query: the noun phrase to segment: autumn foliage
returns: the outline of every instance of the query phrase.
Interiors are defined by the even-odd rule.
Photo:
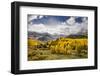
[[[64,38],[60,38],[56,40],[52,40],[45,42],[40,41],[32,39],[28,39],[28,47],[29,53],[28,51],[29,55],[33,56],[34,52],[35,53],[34,57],[36,55],[37,56],[37,53],[41,51],[38,50],[42,50],[41,54],[42,54],[41,56],[39,53],[38,56],[39,57],[41,58],[43,56],[43,58],[44,58],[43,54],[44,55],[46,56],[43,52],[47,50],[48,51],[50,52],[48,53],[54,54],[58,54],[67,55],[65,56],[69,55],[81,57],[87,57],[87,55],[88,51],[87,53],[88,47],[88,40],[86,38],[82,39],[78,39]]]

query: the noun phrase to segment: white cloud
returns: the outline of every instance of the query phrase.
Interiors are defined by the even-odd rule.
[[[42,32],[46,32],[45,26],[43,24],[40,24],[36,25],[29,25],[28,30],[29,31]]]
[[[46,32],[52,34],[64,34],[65,35],[76,34],[80,32],[86,32],[87,30],[88,23],[87,25],[88,21],[86,18],[83,18],[83,22],[81,23],[75,22],[75,18],[73,17],[71,17],[68,21],[69,24],[64,23],[55,25],[51,24],[53,25],[36,24],[32,25],[31,24],[27,26],[30,26],[28,27],[28,31],[40,32],[41,33]],[[69,26],[70,23],[71,26]],[[71,21],[72,21],[72,22],[71,23]]]
[[[85,17],[83,18],[82,19],[83,22],[87,21],[87,18]]]
[[[74,25],[75,23],[75,17],[71,17],[65,22],[69,25]]]
[[[47,32],[51,34],[56,34],[54,33],[59,34],[63,34],[61,33],[62,29],[66,27],[65,25],[58,25],[57,27],[55,26],[49,26],[41,24],[36,24],[38,25],[29,25],[28,30],[29,31],[33,31],[42,33]]]
[[[37,15],[32,15],[28,16],[28,21],[30,22],[32,20],[36,19],[40,19],[44,17],[45,16],[39,15],[41,16]]]
[[[44,17],[45,16],[40,15],[39,18],[40,19]]]
[[[30,15],[32,16],[28,16],[28,21],[30,21],[34,19],[37,19],[38,16],[36,15]]]

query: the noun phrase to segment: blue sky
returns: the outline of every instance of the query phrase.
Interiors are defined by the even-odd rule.
[[[87,17],[73,16],[59,16],[45,15],[39,15],[29,14],[28,17],[28,31],[43,32],[45,32],[53,34],[66,34],[67,35],[76,33],[80,32],[84,31],[83,32],[87,31],[88,22],[88,18]]]
[[[41,24],[41,23],[46,25],[50,25],[50,24],[57,24],[57,23],[59,24],[63,22],[66,22],[66,20],[68,20],[71,16],[49,16],[49,15],[48,16],[47,15],[46,16],[45,15],[43,17],[39,18],[39,16],[41,16],[41,15],[38,15],[36,19],[33,19],[30,22],[32,22],[32,24]],[[82,20],[84,17],[78,17],[78,16],[75,16],[76,17],[75,20],[76,22],[81,23],[82,22]],[[32,17],[32,15],[28,15],[28,17]],[[53,21],[53,20],[55,20]],[[56,21],[54,22],[54,21]],[[52,22],[51,22],[52,21]]]

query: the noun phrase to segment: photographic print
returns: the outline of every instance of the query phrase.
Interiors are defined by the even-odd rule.
[[[72,16],[63,16],[41,15],[32,14],[28,14],[27,16],[28,22],[27,21],[28,31],[28,61],[45,60],[53,60],[70,59],[81,59],[88,58],[88,17]]]
[[[95,6],[88,6],[74,5],[56,4],[42,3],[22,2],[16,2],[16,1],[11,3],[11,73],[16,74],[36,73],[52,72],[67,71],[82,70],[97,69],[98,65],[97,67],[97,7]]]

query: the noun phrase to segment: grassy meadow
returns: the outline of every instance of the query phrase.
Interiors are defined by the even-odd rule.
[[[55,60],[59,59],[57,60],[64,59],[77,59],[88,58],[88,42],[87,38],[74,38],[76,39],[70,38],[66,38],[62,37],[55,40],[43,41],[41,41],[31,38],[28,38],[28,61],[41,60]]]

